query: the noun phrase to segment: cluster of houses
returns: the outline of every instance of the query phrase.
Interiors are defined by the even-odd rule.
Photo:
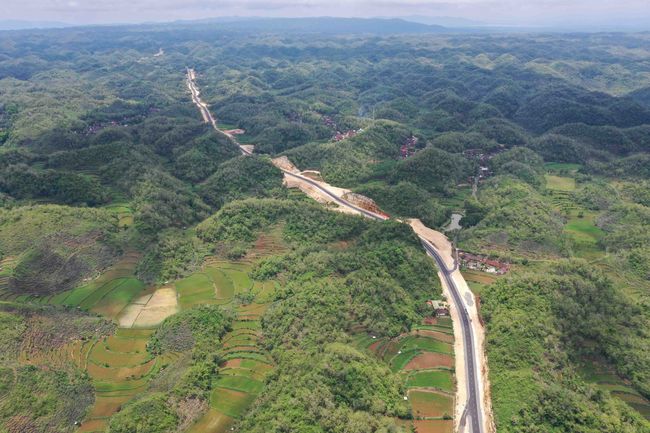
[[[335,134],[332,138],[333,141],[338,142],[346,139],[351,138],[364,131],[363,129],[353,130],[348,130],[343,132],[339,130],[338,126],[332,117],[324,115],[322,118],[323,123],[327,126],[335,130]]]
[[[128,123],[123,123],[116,121],[112,121],[106,124],[104,123],[95,123],[87,127],[82,133],[85,135],[92,135],[96,134],[103,129],[110,126],[128,127]],[[124,122],[128,121],[125,117]]]
[[[412,135],[406,139],[400,148],[400,156],[402,159],[406,159],[414,154],[416,150],[416,146],[418,142],[418,138]]]
[[[484,256],[472,254],[467,252],[459,251],[458,255],[461,267],[470,270],[476,270],[498,275],[502,275],[506,273],[510,270],[510,263],[498,261]]]
[[[160,108],[154,107],[149,107],[146,113],[131,115],[123,116],[121,119],[109,121],[110,122],[102,121],[104,122],[99,121],[92,124],[83,130],[77,131],[73,131],[78,134],[80,133],[87,136],[96,134],[103,129],[109,127],[128,127],[130,122],[135,122],[149,114],[157,113],[161,111]]]
[[[479,182],[493,175],[493,173],[489,167],[489,161],[496,155],[502,152],[506,148],[501,144],[500,147],[496,149],[488,151],[481,149],[468,149],[463,152],[463,154],[466,158],[476,160],[479,164],[479,169],[475,179],[473,176],[469,178],[469,183]]]

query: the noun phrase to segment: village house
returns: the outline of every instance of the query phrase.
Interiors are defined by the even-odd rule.
[[[400,154],[402,159],[405,159],[411,156],[415,153],[417,144],[418,142],[418,138],[412,135],[406,139],[400,148]]]
[[[481,271],[498,275],[502,275],[506,273],[510,270],[510,264],[505,262],[501,262],[497,260],[491,259],[485,256],[475,255],[467,252],[459,251],[459,257],[462,268]]]
[[[446,301],[440,300],[428,300],[426,304],[432,308],[435,316],[440,317],[449,316],[449,305]]]

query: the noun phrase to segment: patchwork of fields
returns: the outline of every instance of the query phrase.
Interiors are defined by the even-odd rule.
[[[248,275],[251,265],[246,262],[222,262],[209,259],[202,271],[176,283],[182,308],[187,308],[198,303],[211,303],[231,306],[238,314],[232,330],[223,339],[223,357],[226,361],[214,382],[214,386],[210,398],[210,406],[206,414],[190,429],[190,433],[220,433],[228,430],[235,420],[241,417],[263,388],[265,377],[273,368],[270,358],[258,343],[261,330],[261,317],[268,306],[276,283],[272,281],[264,282],[253,282]],[[240,299],[253,300],[247,304],[242,303]]]
[[[97,432],[104,431],[111,416],[127,402],[152,388],[151,380],[158,372],[182,358],[184,353],[166,353],[160,356],[152,356],[147,350],[148,341],[156,328],[166,317],[198,305],[217,304],[237,312],[233,330],[224,337],[221,356],[225,360],[219,375],[215,377],[208,410],[191,429],[192,432],[226,432],[235,420],[241,417],[264,386],[265,377],[273,368],[270,358],[258,345],[261,327],[261,317],[269,304],[277,283],[272,281],[254,282],[249,276],[252,262],[257,256],[236,262],[230,262],[208,259],[202,269],[185,278],[164,286],[147,288],[133,275],[141,254],[131,252],[126,254],[113,266],[96,278],[74,289],[46,297],[18,296],[8,291],[8,280],[15,261],[7,257],[0,264],[0,299],[10,301],[57,305],[82,309],[115,321],[119,326],[113,335],[101,338],[73,341],[55,349],[41,350],[21,354],[21,362],[39,366],[64,368],[72,363],[89,374],[94,388],[96,399],[86,418],[81,424],[78,432]],[[264,250],[275,250],[279,246],[271,237],[260,240]]]
[[[604,233],[595,223],[598,213],[585,208],[576,202],[573,194],[576,189],[576,179],[572,177],[580,166],[573,164],[557,164],[555,165],[547,165],[547,169],[552,170],[545,176],[548,190],[551,196],[553,204],[557,212],[566,216],[564,231],[571,241],[573,251],[575,256],[587,259],[595,259],[602,253],[597,243]]]
[[[394,372],[399,372],[403,377],[406,388],[407,397],[411,404],[413,413],[412,427],[419,433],[449,433],[453,431],[453,421],[455,386],[453,345],[454,339],[451,318],[438,318],[431,322],[417,326],[411,333],[402,335],[394,339],[378,338],[364,334],[358,334],[355,342],[358,347],[368,350],[387,363]]]

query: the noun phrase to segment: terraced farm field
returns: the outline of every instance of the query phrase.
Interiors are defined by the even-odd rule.
[[[476,270],[462,269],[461,272],[464,278],[467,282],[470,288],[475,294],[480,296],[482,290],[487,286],[491,284],[499,278],[496,275]]]
[[[232,331],[223,338],[223,357],[225,361],[218,377],[214,379],[214,387],[211,394],[209,411],[191,428],[190,433],[220,433],[228,431],[235,421],[243,415],[255,398],[263,389],[265,377],[273,370],[272,362],[268,355],[258,344],[261,330],[261,317],[268,306],[270,298],[277,283],[271,281],[265,282],[253,282],[248,275],[250,264],[243,262],[228,262],[208,261],[202,272],[194,279],[202,288],[209,287],[205,280],[210,281],[214,286],[212,301],[224,305],[229,305],[237,311],[238,315]],[[250,295],[253,301],[248,305],[237,302],[236,295]],[[192,290],[186,279],[179,289],[182,299],[182,290]]]
[[[77,288],[48,297],[43,301],[51,304],[75,307],[94,312],[112,319],[116,318],[119,314],[131,301],[137,295],[144,289],[144,285],[134,277],[135,266],[140,258],[140,254],[136,252],[131,252],[126,254],[113,266],[97,278]]]
[[[647,419],[650,419],[650,401],[644,397],[632,387],[612,371],[606,368],[600,363],[594,360],[585,364],[581,372],[587,381],[594,383],[600,388],[608,391],[613,395],[621,399],[636,410]]]
[[[358,334],[355,339],[356,346],[370,351],[390,365],[392,370],[402,374],[407,388],[407,394],[411,403],[413,416],[412,425],[418,433],[451,433],[453,429],[454,399],[455,389],[452,324],[450,318],[437,318],[418,326],[409,334],[404,334],[394,339],[378,338],[365,334]]]
[[[171,285],[144,290],[142,286],[134,284],[133,267],[128,266],[129,260],[125,260],[93,282],[67,293],[56,301],[66,305],[77,305],[116,320],[121,325],[116,334],[97,341],[76,343],[65,350],[68,354],[92,379],[96,392],[96,402],[78,432],[98,432],[104,430],[110,417],[132,398],[147,390],[151,379],[160,369],[178,359],[182,354],[174,353],[153,357],[147,351],[147,342],[158,324],[175,312],[203,304],[217,304],[234,308],[239,314],[231,332],[224,337],[223,357],[225,361],[219,376],[215,378],[208,411],[192,428],[193,432],[225,432],[237,418],[241,417],[263,387],[265,376],[273,369],[270,360],[258,344],[261,316],[265,310],[275,287],[275,282],[253,282],[248,275],[252,264],[245,262],[225,262],[214,260],[208,260],[201,270]],[[253,302],[244,306],[238,301],[237,295],[252,296]]]
[[[575,190],[576,184],[574,178],[570,177],[566,177],[549,174],[545,176],[547,184],[547,188],[552,190],[559,191],[571,191]]]
[[[200,304],[213,304],[224,305],[232,303],[235,295],[248,293],[261,288],[258,284],[256,288],[248,275],[250,264],[243,262],[221,262],[214,260],[208,260],[201,271],[193,274],[186,278],[176,282],[175,287],[179,295],[179,301],[181,308],[185,309]]]
[[[78,432],[101,432],[106,428],[109,417],[120,409],[122,405],[140,393],[146,390],[149,380],[160,368],[174,359],[178,354],[168,354],[158,357],[151,357],[146,350],[146,345],[153,330],[128,329],[118,328],[116,334],[93,343],[85,358],[84,367],[92,379],[96,394],[96,401],[87,417]]]
[[[572,241],[574,253],[577,257],[588,259],[593,259],[601,255],[601,251],[597,243],[604,233],[595,223],[599,213],[585,208],[576,202],[572,192],[576,190],[576,183],[574,178],[550,174],[546,175],[547,187],[551,195],[553,204],[556,210],[566,217],[566,223],[563,231],[569,236]]]
[[[260,250],[237,262],[208,259],[201,270],[185,278],[161,287],[147,287],[135,277],[135,268],[142,255],[135,252],[127,253],[113,266],[94,279],[76,288],[51,296],[33,299],[8,293],[7,283],[15,261],[6,257],[0,264],[0,297],[18,301],[46,303],[82,309],[102,316],[118,324],[117,330],[113,335],[73,341],[48,350],[21,353],[21,361],[28,364],[64,368],[72,363],[88,373],[94,388],[96,399],[78,430],[82,433],[105,431],[111,416],[120,410],[122,406],[154,385],[153,378],[165,367],[186,358],[188,353],[168,353],[155,357],[148,352],[147,345],[158,325],[166,318],[180,311],[204,304],[217,304],[233,310],[238,314],[232,330],[223,339],[222,357],[224,361],[219,375],[215,377],[207,411],[190,430],[194,432],[220,433],[228,431],[237,419],[241,418],[264,386],[265,378],[273,369],[271,359],[259,344],[262,317],[272,299],[278,283],[273,281],[258,282],[251,279],[249,275],[253,262],[266,254],[276,252],[283,248],[277,233],[259,238]]]
[[[15,259],[11,257],[4,257],[0,262],[0,301],[10,301],[14,300],[18,296],[9,291],[9,280],[12,270],[15,265]]]
[[[106,208],[114,212],[117,216],[119,220],[119,227],[130,227],[133,223],[133,209],[126,204],[112,204]]]

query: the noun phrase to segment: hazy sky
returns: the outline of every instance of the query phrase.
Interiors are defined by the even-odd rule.
[[[438,0],[300,0],[296,1],[280,0],[0,0],[0,19],[12,19],[36,21],[59,21],[78,24],[155,21],[164,21],[238,15],[243,16],[353,16],[359,17],[420,15],[461,17],[496,24],[523,25],[606,24],[614,25],[637,24],[650,21],[650,0]]]

